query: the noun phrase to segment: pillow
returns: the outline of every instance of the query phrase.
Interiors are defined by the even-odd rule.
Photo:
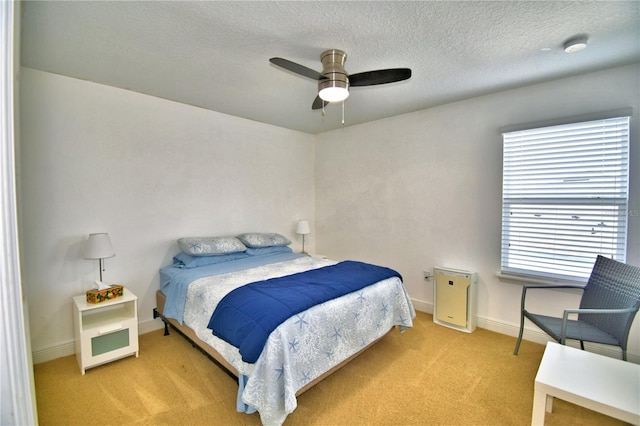
[[[173,265],[174,267],[187,269],[202,266],[221,263],[249,257],[248,253],[242,252],[237,252],[223,255],[203,256],[191,256],[183,252],[182,252],[173,257]]]
[[[279,234],[275,233],[245,233],[237,236],[237,238],[249,248],[257,248],[277,246],[285,246],[291,244],[291,241],[285,237]]]
[[[181,250],[185,253],[192,256],[205,256],[220,255],[245,251],[246,247],[240,240],[234,237],[188,237],[178,239],[178,244]]]
[[[247,248],[245,253],[250,256],[255,256],[271,254],[280,253],[290,253],[294,251],[291,248],[286,246],[270,246],[272,247],[252,248]]]

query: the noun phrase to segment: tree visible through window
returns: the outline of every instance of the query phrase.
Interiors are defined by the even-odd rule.
[[[628,212],[628,187],[629,117],[614,118],[503,133],[503,194],[501,272],[506,273],[575,279],[588,277],[598,254],[624,262],[626,258],[626,244]]]

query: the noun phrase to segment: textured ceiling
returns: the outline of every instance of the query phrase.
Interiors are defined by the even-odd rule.
[[[328,105],[325,115],[310,108],[317,93],[317,82],[273,66],[268,59],[277,55],[321,72],[320,53],[333,47],[348,52],[345,68],[350,73],[386,68],[409,67],[414,72],[410,80],[385,85],[353,88],[345,104],[345,126],[370,121],[500,90],[640,61],[640,1],[530,1],[296,2],[185,1],[163,2],[143,2],[27,1],[22,3],[22,62],[24,66],[143,93],[257,121],[314,134],[341,127],[341,105]],[[587,50],[567,55],[562,49],[563,41],[580,33],[590,36]]]

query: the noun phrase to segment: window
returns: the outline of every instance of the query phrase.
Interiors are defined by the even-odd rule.
[[[628,185],[629,117],[614,118],[503,133],[503,191],[501,273],[571,279],[584,279],[590,275],[595,258],[599,254],[624,262],[626,257]]]

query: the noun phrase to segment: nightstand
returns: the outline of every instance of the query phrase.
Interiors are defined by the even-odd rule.
[[[93,304],[87,303],[85,295],[73,297],[73,307],[76,356],[83,376],[86,369],[132,355],[138,356],[139,347],[138,340],[137,296],[124,287],[124,295],[114,300]]]

